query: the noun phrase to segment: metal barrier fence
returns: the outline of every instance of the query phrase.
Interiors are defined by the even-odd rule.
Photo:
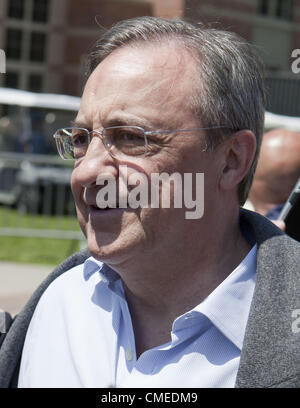
[[[300,106],[299,102],[300,98],[300,80],[298,79],[285,78],[275,77],[269,77],[265,79],[267,99],[267,110],[276,114],[291,116],[300,117]]]
[[[9,153],[0,153],[0,236],[13,236],[78,240],[83,247],[84,237],[79,227],[75,212],[75,207],[70,186],[71,168],[63,166],[61,160],[57,157],[41,155],[32,155]]]

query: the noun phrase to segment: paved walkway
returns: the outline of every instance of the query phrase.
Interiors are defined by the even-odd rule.
[[[22,308],[33,292],[42,281],[55,267],[50,266],[25,264],[6,262],[0,262],[0,308],[9,312],[13,315],[17,314]]]

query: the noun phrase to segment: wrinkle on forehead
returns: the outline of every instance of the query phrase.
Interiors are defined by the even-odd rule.
[[[138,44],[134,46],[126,46],[115,51],[102,61],[91,75],[86,85],[84,96],[94,102],[101,97],[101,103],[107,103],[110,105],[118,104],[126,93],[138,103],[147,100],[147,104],[162,105],[169,103],[175,106],[187,96],[187,89],[192,90],[194,76],[196,72],[192,58],[178,43],[171,45],[169,41],[167,44],[148,44],[145,48],[144,44]],[[105,81],[105,75],[110,83],[110,91],[108,97],[101,89],[99,84]],[[118,86],[114,85],[114,77],[118,79]],[[186,85],[189,83],[190,87]]]

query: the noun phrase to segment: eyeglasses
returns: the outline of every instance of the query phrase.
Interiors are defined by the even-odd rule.
[[[158,146],[159,142],[156,136],[162,134],[166,134],[188,132],[193,132],[201,130],[205,130],[227,128],[224,126],[219,126],[203,128],[185,129],[163,130],[148,131],[138,126],[114,126],[105,128],[100,131],[95,130],[91,131],[84,128],[71,127],[58,129],[53,136],[55,138],[58,151],[62,159],[67,160],[77,160],[85,156],[89,145],[92,139],[93,135],[97,134],[101,136],[104,146],[111,156],[117,159],[125,159],[129,157],[137,157],[144,156],[148,154],[154,153]]]

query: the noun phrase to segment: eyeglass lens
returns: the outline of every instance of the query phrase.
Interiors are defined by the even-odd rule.
[[[139,156],[145,154],[147,144],[146,137],[143,129],[138,127],[122,126],[105,128],[102,132],[95,131],[94,134],[101,134],[105,148],[109,151],[111,155],[115,157],[126,156]],[[61,156],[65,159],[79,159],[85,155],[92,136],[89,130],[77,128],[64,128],[66,129],[61,129],[56,132],[56,141],[58,150]]]

